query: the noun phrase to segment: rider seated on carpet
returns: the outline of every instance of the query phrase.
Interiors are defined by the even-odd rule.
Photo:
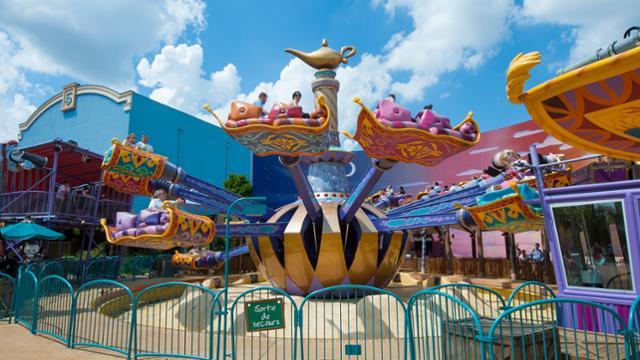
[[[155,191],[153,197],[150,202],[148,206],[148,209],[150,209],[158,211],[164,210],[162,206],[162,205],[166,200],[167,202],[167,195],[165,191],[165,190],[160,189]],[[180,198],[179,198],[175,201],[171,202],[177,205],[183,205],[184,203],[184,199]]]

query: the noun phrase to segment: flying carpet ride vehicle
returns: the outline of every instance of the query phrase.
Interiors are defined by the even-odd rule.
[[[215,223],[207,217],[192,214],[177,208],[169,202],[163,204],[164,211],[151,211],[145,210],[139,215],[122,212],[117,213],[114,226],[107,226],[107,219],[101,219],[101,224],[105,231],[107,239],[111,244],[123,246],[161,250],[166,250],[178,247],[206,246],[212,241],[215,234]],[[103,180],[105,185],[127,194],[144,195],[150,196],[153,192],[151,181],[164,175],[173,177],[178,176],[178,172],[173,172],[169,166],[165,166],[166,158],[159,155],[149,153],[122,145],[119,141],[113,139],[113,145],[105,154],[102,166],[104,170]]]
[[[362,107],[358,115],[357,127],[355,135],[343,132],[344,135],[357,141],[368,155],[373,158],[383,158],[410,163],[415,163],[425,166],[434,166],[451,156],[477,144],[480,139],[479,127],[473,119],[471,111],[460,124],[452,128],[449,119],[426,109],[419,113],[417,122],[412,121],[411,115],[409,110],[389,100],[381,100],[374,114],[359,99],[355,97],[354,101]]]
[[[167,250],[177,247],[201,247],[209,245],[215,236],[215,225],[213,221],[206,217],[192,214],[178,209],[168,201],[163,204],[164,211],[149,211],[143,210],[140,215],[131,214],[122,212],[117,214],[115,227],[108,226],[105,219],[101,219],[101,224],[104,228],[107,239],[113,245],[161,250]]]
[[[231,102],[229,116],[226,122],[222,121],[208,105],[204,106],[215,118],[226,133],[239,143],[246,146],[259,156],[278,155],[294,156],[305,155],[323,155],[328,149],[330,144],[329,133],[330,118],[331,114],[325,103],[324,97],[317,97],[317,109],[307,118],[303,118],[303,112],[301,106],[289,107],[281,103],[276,103],[268,114],[262,115],[262,107],[237,100]]]
[[[556,77],[525,92],[524,85],[529,76],[529,71],[542,61],[539,52],[520,53],[512,61],[507,72],[507,97],[514,104],[524,103],[533,120],[548,133],[563,142],[592,152],[627,160],[637,160],[640,149],[640,66],[640,46],[617,55],[594,62]],[[628,37],[620,44],[631,43],[638,40]],[[640,38],[637,32],[634,38]]]

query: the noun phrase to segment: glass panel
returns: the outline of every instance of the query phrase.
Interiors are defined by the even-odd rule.
[[[621,201],[612,201],[557,207],[552,209],[568,286],[594,287],[616,290],[632,290],[632,277],[623,210],[623,205]]]

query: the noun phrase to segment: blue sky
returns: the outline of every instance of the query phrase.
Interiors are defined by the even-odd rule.
[[[131,89],[208,121],[200,106],[207,101],[224,114],[228,101],[236,98],[253,99],[259,91],[268,91],[271,100],[286,100],[295,89],[303,91],[303,105],[311,106],[310,82],[314,71],[282,51],[287,47],[310,51],[318,48],[323,37],[328,39],[330,47],[355,46],[359,53],[337,73],[341,81],[340,118],[342,129],[353,131],[357,109],[349,99],[358,95],[368,104],[390,92],[397,94],[399,101],[414,110],[433,102],[436,111],[449,116],[455,122],[472,110],[483,131],[529,119],[525,109],[507,102],[504,91],[506,68],[517,52],[541,51],[544,63],[534,69],[528,88],[554,76],[555,70],[587,55],[621,36],[625,29],[640,22],[640,8],[633,0],[622,0],[617,2],[572,0],[562,1],[456,0],[252,1],[148,0],[72,1],[0,0],[0,98],[0,139],[15,138],[18,123],[24,121],[35,108],[70,82],[105,84],[120,91]]]

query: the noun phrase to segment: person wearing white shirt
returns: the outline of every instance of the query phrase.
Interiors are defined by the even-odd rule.
[[[164,202],[168,200],[167,195],[165,191],[161,189],[157,190],[156,190],[148,206],[148,209],[157,210],[164,210],[162,206]],[[175,201],[170,201],[173,203],[179,206],[185,203],[184,199],[180,198],[179,198]]]
[[[148,136],[146,135],[142,135],[141,137],[141,141],[136,144],[136,149],[152,153],[154,152],[153,145],[152,147],[149,143],[148,145]]]

